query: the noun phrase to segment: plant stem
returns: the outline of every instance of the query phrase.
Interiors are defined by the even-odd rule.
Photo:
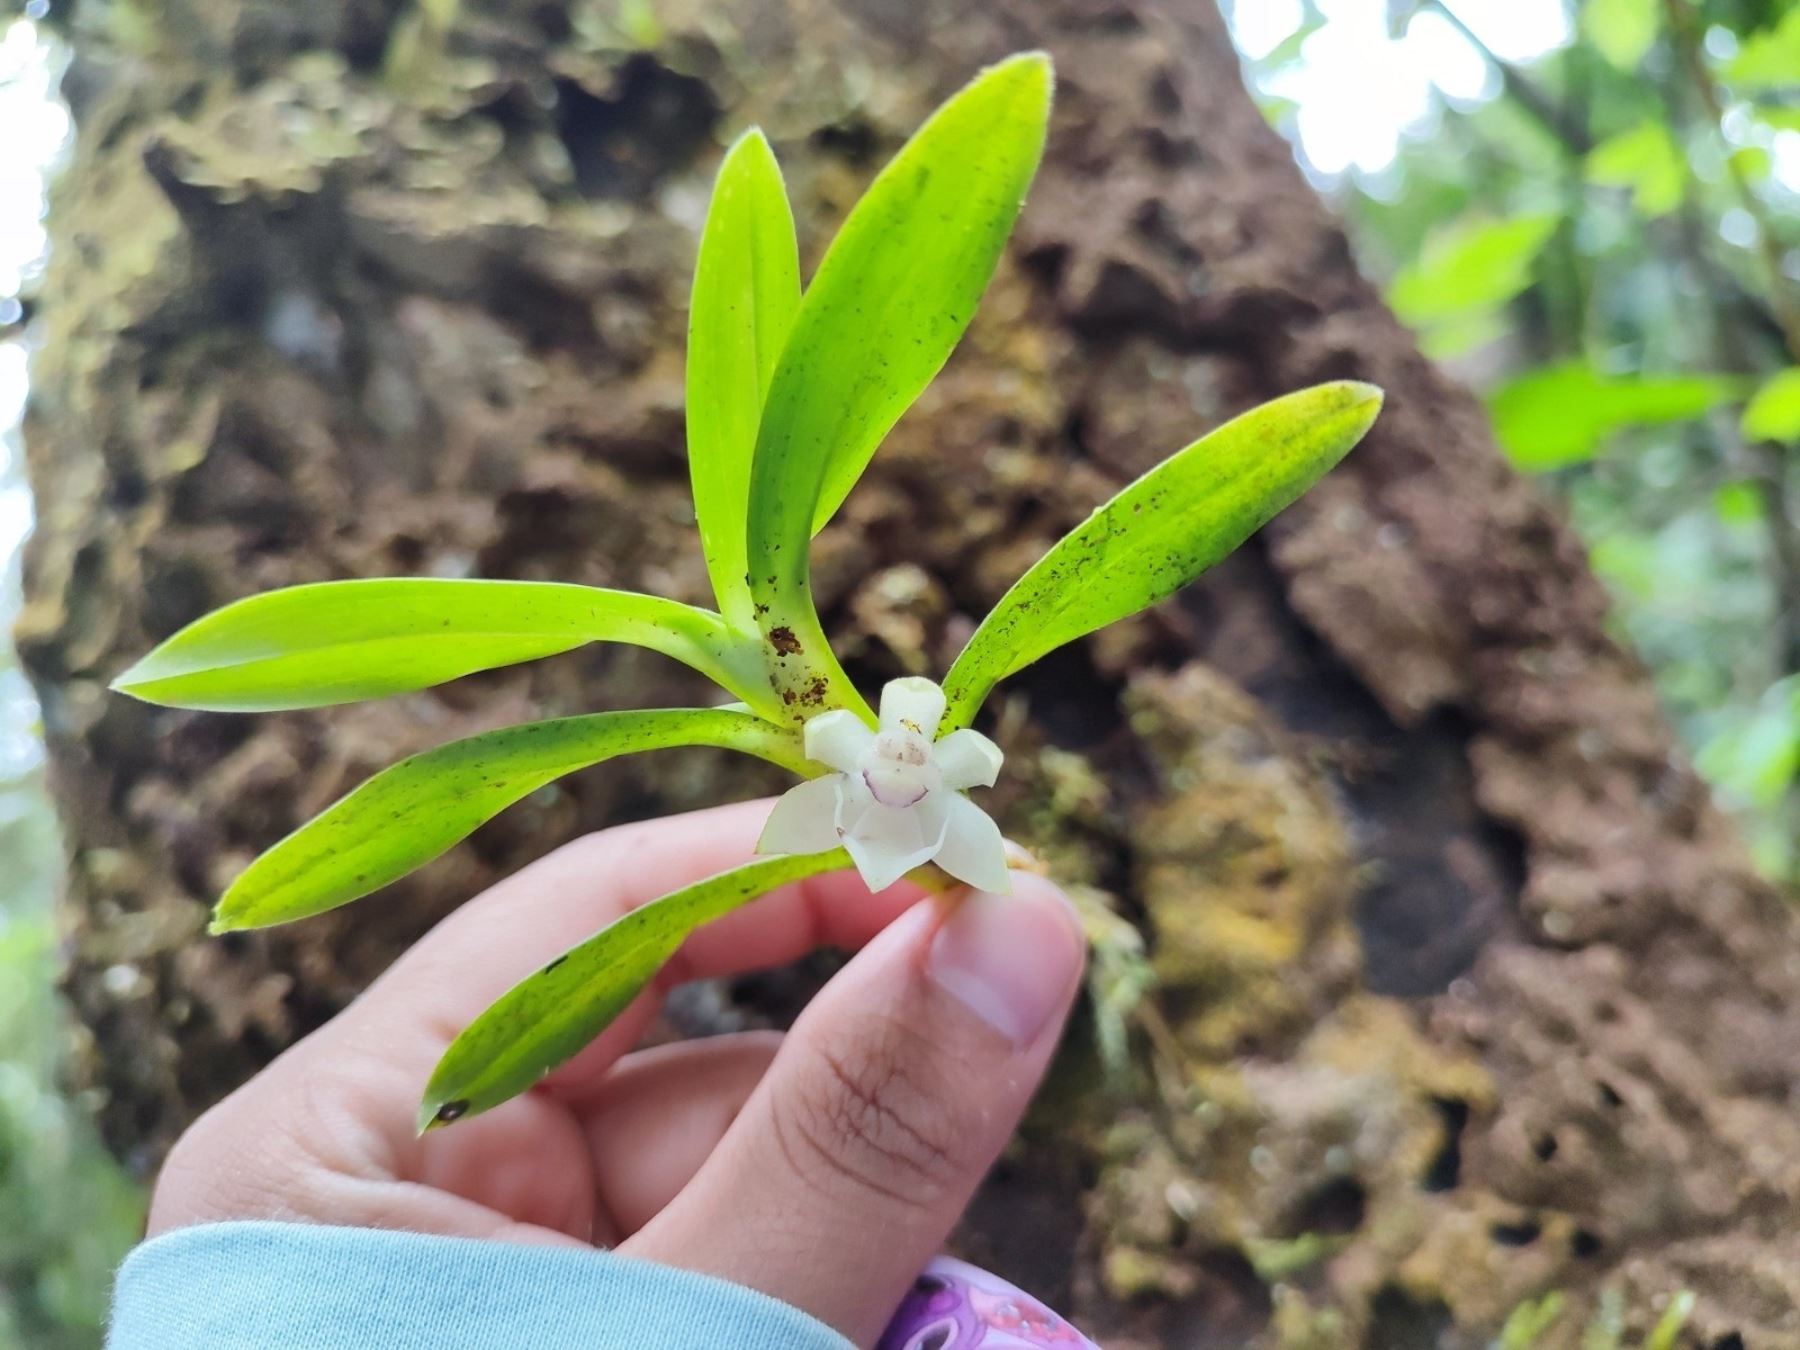
[[[1756,487],[1769,547],[1770,583],[1775,599],[1773,665],[1776,678],[1800,670],[1800,530],[1789,507],[1790,487],[1786,452],[1777,443],[1746,443],[1727,420],[1712,418],[1728,466]],[[1682,248],[1694,270],[1706,279],[1709,294],[1729,291],[1730,273],[1708,249],[1708,232],[1694,210],[1691,167],[1688,200],[1677,217]],[[1733,373],[1753,374],[1760,366],[1728,311],[1707,309],[1705,315],[1720,362]]]
[[[1758,488],[1769,543],[1771,582],[1775,595],[1775,662],[1780,676],[1800,670],[1800,528],[1791,509],[1789,458],[1783,446],[1770,442],[1746,444],[1728,428],[1723,433],[1726,445],[1739,444],[1749,480]],[[1789,360],[1800,365],[1800,311],[1783,269],[1778,242],[1765,206],[1727,146],[1726,167],[1735,198],[1757,227],[1758,255],[1765,273],[1766,308],[1780,333]],[[1689,0],[1663,0],[1671,38],[1685,74],[1716,135],[1723,136],[1724,104],[1700,46]],[[1720,353],[1735,372],[1752,373],[1760,366],[1734,325],[1722,317],[1714,325]],[[1716,262],[1703,244],[1701,227],[1689,206],[1683,212],[1684,238],[1698,268],[1711,276],[1729,272]],[[1690,189],[1696,186],[1689,165]]]
[[[1766,206],[1751,184],[1740,163],[1728,152],[1726,158],[1727,174],[1739,205],[1755,223],[1759,256],[1766,274],[1767,299],[1779,326],[1791,361],[1800,366],[1800,308],[1784,271],[1779,242]],[[1694,27],[1695,16],[1688,0],[1663,0],[1674,46],[1692,85],[1719,136],[1723,135],[1724,108],[1719,88],[1707,66]]]
[[[1427,0],[1427,6],[1440,14],[1465,38],[1500,76],[1504,92],[1576,155],[1585,155],[1594,145],[1585,126],[1571,116],[1525,72],[1498,57],[1449,5],[1447,0]]]

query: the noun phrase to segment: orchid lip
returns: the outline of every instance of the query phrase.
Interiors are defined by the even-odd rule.
[[[895,799],[885,794],[882,788],[878,786],[870,770],[864,769],[861,774],[863,781],[876,801],[885,806],[902,808],[914,806],[928,795],[930,789],[924,785],[919,786],[915,795],[904,799]]]

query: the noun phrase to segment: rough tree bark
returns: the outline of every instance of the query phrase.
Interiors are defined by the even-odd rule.
[[[1015,680],[993,722],[1018,771],[999,808],[1086,896],[1144,934],[1156,978],[1125,1077],[1097,1078],[1091,1021],[966,1226],[963,1246],[1094,1326],[1110,1346],[1476,1346],[1523,1297],[1564,1289],[1575,1308],[1546,1344],[1571,1345],[1581,1310],[1614,1289],[1640,1328],[1673,1289],[1696,1290],[1695,1344],[1771,1348],[1799,1344],[1800,955],[1788,906],[1755,878],[1674,745],[1642,672],[1604,634],[1604,599],[1558,512],[1502,466],[1475,402],[1417,354],[1244,91],[1220,18],[1201,0],[467,2],[448,24],[386,0],[183,0],[154,34],[77,24],[78,157],[58,190],[28,443],[40,510],[19,641],[39,688],[71,853],[68,990],[91,1036],[78,1070],[115,1148],[146,1171],[188,1118],[342,1003],[450,905],[579,830],[771,788],[762,771],[698,751],[606,767],[523,804],[425,874],[345,912],[267,935],[205,940],[203,907],[248,856],[373,769],[414,748],[521,717],[694,697],[693,681],[646,655],[594,650],[389,703],[257,719],[158,712],[104,693],[107,678],[147,644],[221,601],[279,583],[385,573],[560,578],[703,596],[681,457],[681,337],[694,231],[723,138],[752,119],[768,127],[789,172],[809,258],[885,152],[979,63],[1028,45],[1053,51],[1061,80],[1049,157],[1009,258],[947,375],[899,428],[817,554],[830,623],[859,678],[942,668],[977,616],[1043,547],[1113,486],[1232,411],[1303,384],[1348,375],[1385,385],[1389,408],[1366,446],[1264,537],[1176,603]],[[799,992],[789,976],[688,1000],[678,1030],[779,1016]]]

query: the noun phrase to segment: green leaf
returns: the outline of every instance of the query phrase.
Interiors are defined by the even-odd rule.
[[[1744,410],[1740,429],[1745,439],[1752,441],[1800,442],[1800,367],[1790,367],[1771,378],[1758,389]]]
[[[982,622],[946,676],[947,730],[967,725],[993,686],[1051,650],[1165,599],[1224,557],[1333,467],[1363,437],[1379,412],[1383,394],[1372,385],[1342,380],[1278,398],[1232,420],[1163,462],[1119,493],[1055,545],[1014,584]]]
[[[1712,500],[1715,514],[1721,523],[1735,528],[1760,523],[1765,514],[1763,489],[1755,483],[1738,481],[1721,484],[1714,492]]]
[[[1558,217],[1553,213],[1540,213],[1500,220],[1466,219],[1432,233],[1416,262],[1401,268],[1389,290],[1388,300],[1396,315],[1409,324],[1420,327],[1463,318],[1492,309],[1514,298],[1530,285],[1532,263],[1556,228]]]
[[[1774,160],[1770,151],[1761,145],[1749,145],[1733,150],[1728,159],[1734,173],[1747,183],[1760,183],[1770,176],[1774,167]]]
[[[302,585],[253,596],[223,607],[185,627],[117,677],[112,688],[160,705],[219,711],[256,712],[325,706],[419,690],[471,673],[565,652],[593,641],[624,641],[665,653],[699,670],[739,697],[767,708],[771,699],[753,648],[728,630],[718,615],[655,596],[558,583],[432,579],[368,579]]]
[[[532,723],[476,735],[410,757],[377,774],[254,860],[220,898],[211,928],[215,932],[267,926],[317,914],[365,896],[435,858],[510,805],[567,773],[625,754],[681,746],[718,746],[762,757],[809,777],[819,771],[806,762],[796,737],[756,716],[730,709],[673,709],[601,713]]]
[[[1516,1306],[1503,1325],[1497,1344],[1497,1350],[1533,1350],[1561,1317],[1566,1303],[1565,1297],[1559,1292],[1553,1291],[1536,1300],[1527,1300]]]
[[[1587,155],[1586,177],[1597,185],[1630,189],[1636,211],[1649,218],[1677,209],[1685,195],[1686,159],[1667,124],[1653,120],[1603,140]]]
[[[1664,1313],[1644,1342],[1644,1350],[1676,1350],[1679,1335],[1685,1327],[1696,1305],[1696,1296],[1692,1291],[1684,1290],[1677,1293],[1670,1301]]]
[[[420,1132],[486,1111],[524,1091],[591,1042],[638,996],[693,931],[778,887],[806,877],[852,866],[847,853],[841,849],[815,855],[787,855],[758,860],[683,888],[633,910],[519,982],[462,1031],[443,1054],[426,1087],[418,1118]]]
[[[1580,22],[1582,33],[1610,64],[1624,71],[1635,71],[1655,41],[1661,26],[1661,0],[1586,0],[1580,7]]]
[[[988,69],[935,113],[879,175],[841,228],[806,292],[767,396],[753,464],[748,532],[752,592],[768,639],[771,677],[801,715],[829,706],[850,706],[867,713],[825,644],[810,594],[808,544],[845,498],[883,437],[941,368],[965,329],[1000,257],[1042,152],[1052,89],[1049,59],[1026,53]]]
[[[1256,62],[1259,71],[1265,74],[1271,74],[1302,61],[1304,57],[1304,47],[1308,40],[1327,26],[1325,15],[1315,13],[1304,17],[1297,27]]]
[[[1420,329],[1418,333],[1419,346],[1426,355],[1437,361],[1446,361],[1504,339],[1511,328],[1506,315],[1498,311],[1478,311],[1442,321]]]
[[[1724,725],[1701,746],[1696,757],[1697,766],[1709,781],[1740,802],[1765,810],[1773,810],[1786,797],[1800,773],[1800,721],[1788,681],[1779,682],[1753,711],[1728,714]]]
[[[1790,7],[1775,27],[1746,37],[1735,56],[1726,66],[1723,72],[1726,80],[1742,92],[1800,88],[1800,6]]]
[[[1496,435],[1513,464],[1527,471],[1546,471],[1592,459],[1608,436],[1626,427],[1671,423],[1695,418],[1739,395],[1740,381],[1715,375],[1607,376],[1578,360],[1532,371],[1504,385],[1489,399]]]
[[[721,610],[731,625],[745,632],[756,631],[747,577],[745,534],[752,460],[763,401],[801,299],[795,228],[778,165],[760,129],[738,138],[721,163],[701,240],[691,299],[687,362],[687,442],[694,503],[707,566]]]

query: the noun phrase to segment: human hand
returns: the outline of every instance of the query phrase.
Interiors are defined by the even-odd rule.
[[[194,1124],[173,1149],[153,1197],[149,1233],[232,1219],[293,1220],[512,1241],[599,1246],[748,1285],[809,1312],[861,1345],[872,1345],[916,1274],[940,1247],[1016,1124],[1047,1065],[1079,984],[1082,948],[1073,912],[1047,880],[1015,872],[1013,895],[928,898],[905,881],[871,897],[853,872],[824,875],[780,890],[694,934],[654,986],[589,1047],[526,1094],[484,1115],[419,1137],[413,1119],[420,1088],[451,1039],[506,988],[574,942],[661,893],[746,860],[770,807],[762,801],[618,828],[574,842],[469,902],[441,923],[340,1016],[293,1047]],[[788,962],[819,946],[862,948],[784,1035],[748,1032],[628,1053],[674,984]]]

